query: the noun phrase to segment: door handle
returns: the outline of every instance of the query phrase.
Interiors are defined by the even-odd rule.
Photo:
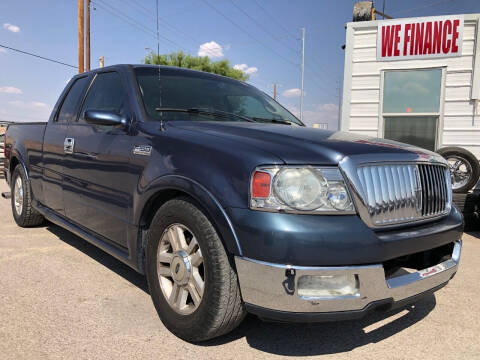
[[[74,144],[75,142],[73,138],[65,138],[64,145],[64,153],[67,154],[73,154],[74,150]]]

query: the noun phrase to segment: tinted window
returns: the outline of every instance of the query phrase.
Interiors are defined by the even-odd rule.
[[[271,110],[268,111],[265,104],[260,101],[256,98],[251,96],[227,96],[227,100],[230,108],[233,112],[250,117],[275,118]]]
[[[111,72],[107,73],[102,73],[97,75],[89,91],[81,112],[83,119],[83,115],[86,110],[105,110],[120,113],[125,99],[125,94],[119,74],[115,72]]]
[[[442,70],[440,69],[434,69],[430,70],[385,71],[384,88],[384,94],[383,113],[412,113],[439,112]]]
[[[435,150],[435,140],[437,124],[437,117],[433,116],[428,117],[420,116],[412,116],[408,117],[385,117],[385,129],[384,136],[385,138],[413,145],[433,151]]]
[[[60,110],[57,117],[57,122],[68,122],[72,121],[76,114],[77,109],[85,91],[88,81],[88,77],[84,77],[76,80],[70,89],[67,95],[64,100]]]
[[[182,109],[197,108],[212,111],[219,111],[260,118],[286,120],[300,125],[300,121],[278,103],[265,94],[254,87],[239,81],[202,72],[198,72],[161,68],[160,82],[158,68],[150,67],[137,67],[135,71],[136,76],[145,109],[151,119],[176,120],[195,120],[240,121],[238,117],[212,118],[202,115],[167,112],[159,112],[155,110],[160,107]]]

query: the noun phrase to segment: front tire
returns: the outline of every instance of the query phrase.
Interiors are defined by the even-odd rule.
[[[30,227],[39,225],[43,223],[44,217],[37,211],[33,208],[32,203],[33,196],[31,191],[30,184],[27,179],[25,172],[22,166],[19,163],[14,169],[11,180],[11,199],[12,211],[15,222],[21,227]]]
[[[157,212],[152,221],[147,237],[146,257],[147,261],[146,274],[152,299],[159,316],[166,327],[177,336],[189,342],[204,341],[228,333],[240,324],[246,313],[241,299],[237,276],[223,245],[214,227],[202,211],[187,197],[167,201]]]

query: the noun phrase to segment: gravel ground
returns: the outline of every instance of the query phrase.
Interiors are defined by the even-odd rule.
[[[264,323],[250,315],[239,328],[229,335],[203,345],[192,345],[177,338],[168,332],[158,318],[149,295],[145,279],[117,260],[72,234],[52,224],[30,229],[19,228],[13,222],[9,201],[0,198],[0,359],[68,358],[109,359],[155,358],[208,359],[297,357],[342,359],[480,359],[480,275],[474,267],[480,265],[480,234],[465,234],[461,266],[457,275],[450,284],[435,294],[404,310],[393,313],[378,313],[359,321],[304,325],[295,325]],[[0,191],[7,191],[6,183],[0,178]]]

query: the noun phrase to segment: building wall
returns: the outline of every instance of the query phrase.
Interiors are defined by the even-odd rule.
[[[444,68],[444,89],[441,100],[439,126],[438,147],[447,146],[461,146],[471,151],[480,159],[480,104],[475,111],[475,101],[471,100],[474,73],[477,24],[480,15],[466,15],[464,24],[463,45],[462,56],[447,58],[377,62],[376,57],[377,22],[349,23],[347,27],[347,36],[345,58],[344,91],[341,130],[377,137],[383,137],[382,98],[382,71],[398,69]],[[476,79],[480,80],[480,74],[476,74]]]

